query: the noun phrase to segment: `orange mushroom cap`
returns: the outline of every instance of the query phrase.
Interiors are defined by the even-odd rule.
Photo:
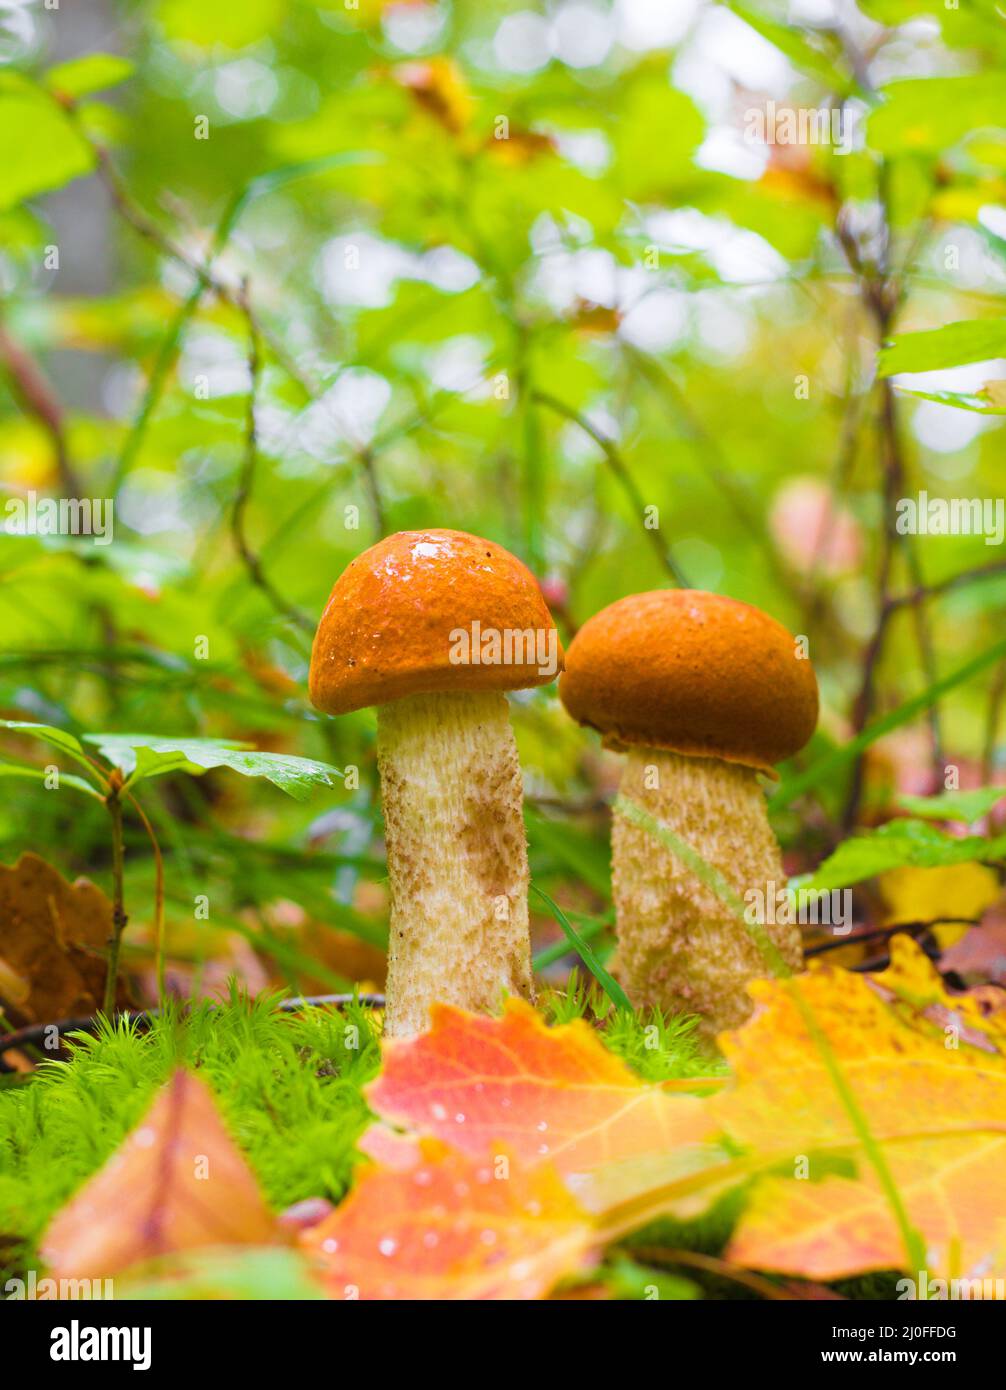
[[[773,618],[748,604],[704,591],[660,590],[628,596],[604,608],[585,623],[569,646],[558,692],[568,712],[579,722],[599,730],[613,744],[654,746],[690,756],[714,757],[771,773],[775,764],[793,755],[808,741],[817,723],[818,686],[810,661],[798,656],[794,638]]]
[[[557,666],[549,672],[542,669],[540,644],[556,629],[536,579],[521,561],[497,544],[463,532],[437,529],[397,533],[379,542],[352,561],[334,585],[315,636],[308,685],[312,702],[328,714],[340,714],[414,694],[521,689],[549,682],[562,667],[563,652],[556,633],[553,637]],[[478,634],[512,634],[511,655],[530,656],[530,660],[477,660]],[[457,631],[471,633],[472,661],[458,662]]]

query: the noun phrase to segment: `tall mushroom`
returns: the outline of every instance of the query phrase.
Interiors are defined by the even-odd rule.
[[[527,899],[529,877],[519,761],[504,692],[548,683],[561,669],[562,653],[555,627],[534,577],[518,559],[496,544],[459,531],[398,532],[352,560],[334,586],[313,642],[309,692],[316,707],[333,715],[377,705],[379,765],[391,893],[391,919],[385,1031],[393,1036],[414,1033],[428,1027],[428,1005],[439,999],[479,1012],[495,1012],[505,992],[533,999]]]
[[[769,971],[754,930],[694,871],[654,831],[654,820],[721,874],[746,904],[773,903],[785,883],[779,847],[769,824],[759,774],[775,775],[774,765],[798,751],[811,736],[817,721],[818,695],[814,670],[786,629],[762,611],[732,599],[701,591],[663,590],[624,597],[593,616],[570,643],[558,692],[575,720],[601,731],[605,745],[627,753],[612,828],[613,889],[618,935],[617,972],[635,1004],[698,1013],[709,1033],[741,1024],[752,1008],[744,983]],[[798,926],[769,909],[758,924],[790,967],[799,968],[803,955]]]

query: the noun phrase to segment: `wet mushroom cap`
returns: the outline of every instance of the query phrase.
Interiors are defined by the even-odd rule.
[[[522,689],[550,682],[557,673],[544,671],[531,642],[544,644],[555,627],[534,575],[514,556],[496,543],[459,531],[438,529],[396,533],[356,557],[335,583],[314,639],[309,678],[310,697],[315,706],[329,714],[340,714],[417,694]],[[481,632],[524,634],[525,641],[514,641],[513,655],[533,658],[510,662],[457,663],[455,633],[461,628],[470,634],[476,622]],[[559,670],[562,666],[562,648],[554,637]]]
[[[614,745],[643,745],[700,757],[713,757],[768,772],[805,745],[817,724],[818,685],[809,659],[798,658],[795,640],[781,624],[757,608],[721,595],[691,590],[659,590],[625,597],[598,612],[581,627],[567,651],[558,693],[571,717],[599,731]]]

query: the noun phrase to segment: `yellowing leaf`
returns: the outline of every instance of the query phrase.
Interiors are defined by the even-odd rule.
[[[106,1163],[52,1220],[40,1248],[54,1278],[102,1278],[163,1255],[203,1247],[242,1244],[266,1244],[275,1239],[275,1222],[263,1200],[253,1174],[224,1127],[208,1087],[192,1073],[179,1069],[158,1093],[143,1119]]]
[[[887,922],[939,921],[941,917],[978,919],[1000,894],[998,878],[994,871],[980,864],[970,862],[931,868],[902,867],[891,870],[879,877],[879,887],[887,908]],[[965,923],[946,922],[935,926],[934,931],[940,946],[945,949],[961,938],[969,928]]]
[[[857,1181],[832,1174],[820,1182],[767,1178],[758,1183],[729,1249],[729,1257],[740,1264],[827,1281],[869,1270],[898,1268],[904,1265],[904,1249],[894,1216],[873,1169],[862,1163]],[[918,1142],[888,1149],[888,1163],[913,1226],[924,1233],[928,1270],[936,1276],[947,1278],[1006,1272],[1006,1140],[998,1134]]]
[[[929,1267],[945,1277],[1006,1270],[1006,1244],[994,1214],[1006,1212],[1006,1024],[1000,1014],[984,1015],[976,998],[950,995],[922,951],[907,938],[894,938],[891,967],[873,980],[824,967],[797,982],[833,1052],[901,1195],[911,1224],[922,1233]],[[736,1087],[709,1102],[733,1140],[762,1154],[765,1164],[807,1166],[809,1178],[764,1177],[757,1185],[728,1252],[736,1261],[813,1278],[832,1278],[870,1268],[904,1267],[905,1251],[889,1203],[786,986],[760,981],[751,991],[765,1007],[746,1027],[722,1040],[738,1076]],[[855,1179],[825,1171],[838,1158],[853,1162]]]
[[[535,1299],[544,1297],[559,1280],[583,1266],[596,1239],[589,1222],[549,1165],[526,1169],[503,1155],[474,1159],[429,1139],[420,1148],[416,1165],[403,1169],[371,1169],[363,1173],[349,1197],[329,1218],[302,1234],[301,1246],[316,1255],[326,1287],[334,1299],[447,1300]]]
[[[736,1084],[708,1102],[734,1141],[784,1159],[813,1150],[846,1150],[860,1142],[791,992],[798,987],[832,1049],[875,1139],[905,1141],[928,1135],[968,1134],[984,1130],[1006,1132],[1006,1066],[1000,1050],[1006,1043],[971,1000],[949,996],[921,950],[907,937],[893,938],[891,969],[876,977],[879,988],[867,977],[822,965],[794,982],[754,981],[748,988],[761,1009],[745,1028],[721,1036],[720,1043],[735,1072]],[[983,1045],[961,1040],[960,1047],[948,1047],[944,1023],[926,1013],[934,1004],[950,1008],[961,1026],[974,1027]]]

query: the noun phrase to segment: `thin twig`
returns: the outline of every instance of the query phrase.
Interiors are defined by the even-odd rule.
[[[613,474],[622,486],[639,521],[663,568],[676,585],[683,588],[691,587],[671,551],[661,540],[658,531],[646,526],[646,506],[626,465],[613,441],[580,413],[549,393],[535,389],[532,399],[575,424],[596,443],[604,455]]]
[[[805,958],[813,957],[856,944],[872,940],[886,939],[902,932],[913,935],[943,924],[974,926],[978,924],[978,919],[952,916],[925,921],[902,922],[888,927],[873,929],[863,932],[854,932],[843,938],[836,938],[805,949],[804,954]]]
[[[248,288],[244,285],[240,301],[245,309],[248,332],[248,358],[249,380],[244,456],[231,514],[231,531],[234,542],[251,580],[278,612],[303,631],[313,634],[314,624],[308,615],[283,597],[265,575],[260,558],[250,546],[245,533],[245,514],[253,491],[258,452],[256,416],[256,400],[261,367],[260,349],[256,321],[248,303]]]
[[[113,779],[105,801],[111,819],[113,860],[113,933],[109,946],[103,1007],[105,1015],[110,1018],[114,1014],[117,991],[119,962],[122,937],[128,920],[124,903],[124,854],[122,804],[120,796],[121,775],[117,780]]]
[[[17,342],[6,327],[0,324],[0,359],[10,378],[15,393],[25,410],[38,421],[52,441],[62,493],[67,497],[78,498],[82,496],[82,489],[72,464],[67,443],[64,414],[54,389],[40,366],[21,344]]]
[[[1006,661],[1002,661],[997,668],[990,686],[986,717],[981,766],[982,770],[981,779],[983,785],[990,784],[994,773],[996,760],[996,747],[1003,699],[1006,694]]]

